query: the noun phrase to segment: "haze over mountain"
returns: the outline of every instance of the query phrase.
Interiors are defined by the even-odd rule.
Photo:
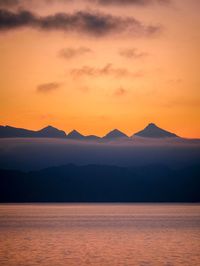
[[[75,139],[61,138],[0,138],[0,168],[12,169],[29,170],[40,169],[53,166],[72,163],[80,165],[91,164],[104,164],[120,166],[139,166],[153,164],[160,164],[169,166],[178,167],[185,165],[200,164],[200,140],[186,140],[179,138],[169,138],[159,139],[135,137],[131,139],[125,140],[121,139],[100,141],[93,140],[85,141]]]
[[[152,202],[200,202],[199,192],[200,186],[200,140],[189,140],[178,137],[174,134],[159,128],[152,123],[141,132],[131,137],[116,129],[108,133],[105,137],[101,138],[93,135],[85,136],[74,130],[67,135],[62,131],[50,126],[38,131],[33,131],[9,127],[0,127],[0,202],[54,202],[58,201],[75,202]]]
[[[160,128],[156,125],[154,123],[150,123],[149,125],[142,130],[134,134],[134,136],[138,136],[148,138],[164,138],[179,137],[175,134]]]

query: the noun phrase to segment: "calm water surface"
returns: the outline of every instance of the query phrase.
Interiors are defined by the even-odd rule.
[[[31,266],[29,265],[62,266],[111,265],[136,266],[155,266],[159,265],[166,266],[178,265],[195,266],[200,265],[200,205],[175,205],[153,204],[126,204],[122,205],[112,204],[44,204],[24,205],[0,205],[0,266]]]

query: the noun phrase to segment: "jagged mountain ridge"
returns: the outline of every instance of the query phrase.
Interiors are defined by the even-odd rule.
[[[42,137],[57,138],[64,138],[66,137],[66,133],[63,131],[51,126],[48,126],[42,129],[37,131],[20,128],[17,128],[9,126],[0,126],[0,138],[19,137],[28,137],[30,138],[35,137],[39,137],[44,138]]]
[[[115,129],[109,132],[103,137],[102,138],[94,135],[90,135],[86,136],[82,134],[76,130],[72,130],[69,134],[67,134],[62,130],[56,128],[52,126],[48,126],[42,129],[37,131],[20,128],[17,128],[9,126],[0,126],[0,138],[4,138],[27,137],[32,138],[36,137],[45,138],[65,138],[77,140],[100,140],[98,139],[106,140],[125,139],[134,138],[135,136],[145,138],[177,138],[179,137],[175,134],[165,130],[157,126],[153,123],[150,123],[149,125],[142,130],[134,134],[130,137],[129,137],[124,133],[121,131],[117,129]]]

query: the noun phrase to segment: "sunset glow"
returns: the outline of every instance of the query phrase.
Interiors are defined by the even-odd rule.
[[[75,129],[84,134],[95,134],[102,136],[113,128],[117,128],[130,135],[146,126],[150,121],[183,137],[194,138],[200,138],[199,116],[200,92],[199,94],[200,78],[199,74],[200,20],[199,15],[200,5],[198,0],[150,1],[127,1],[122,5],[117,1],[92,1],[88,0],[60,1],[0,1],[0,60],[1,64],[0,87],[0,124],[37,130],[49,124],[68,132]]]

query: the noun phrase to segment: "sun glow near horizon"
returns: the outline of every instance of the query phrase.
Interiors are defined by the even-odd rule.
[[[162,4],[158,1],[152,1],[147,4],[135,4],[131,1],[123,6],[110,1],[105,5],[103,1],[76,0],[70,2],[53,0],[48,5],[45,0],[37,4],[36,1],[20,1],[20,6],[0,4],[0,59],[1,65],[0,86],[1,90],[0,123],[20,127],[32,129],[38,129],[50,124],[67,132],[75,129],[86,135],[93,134],[102,136],[113,128],[117,128],[129,135],[145,127],[148,123],[153,122],[166,129],[184,137],[200,137],[199,114],[199,89],[200,79],[197,72],[199,68],[199,53],[200,37],[199,32],[200,20],[198,15],[199,5],[197,1],[186,1],[174,0],[167,4]],[[28,11],[24,20],[22,9]],[[65,14],[59,15],[60,11]]]

